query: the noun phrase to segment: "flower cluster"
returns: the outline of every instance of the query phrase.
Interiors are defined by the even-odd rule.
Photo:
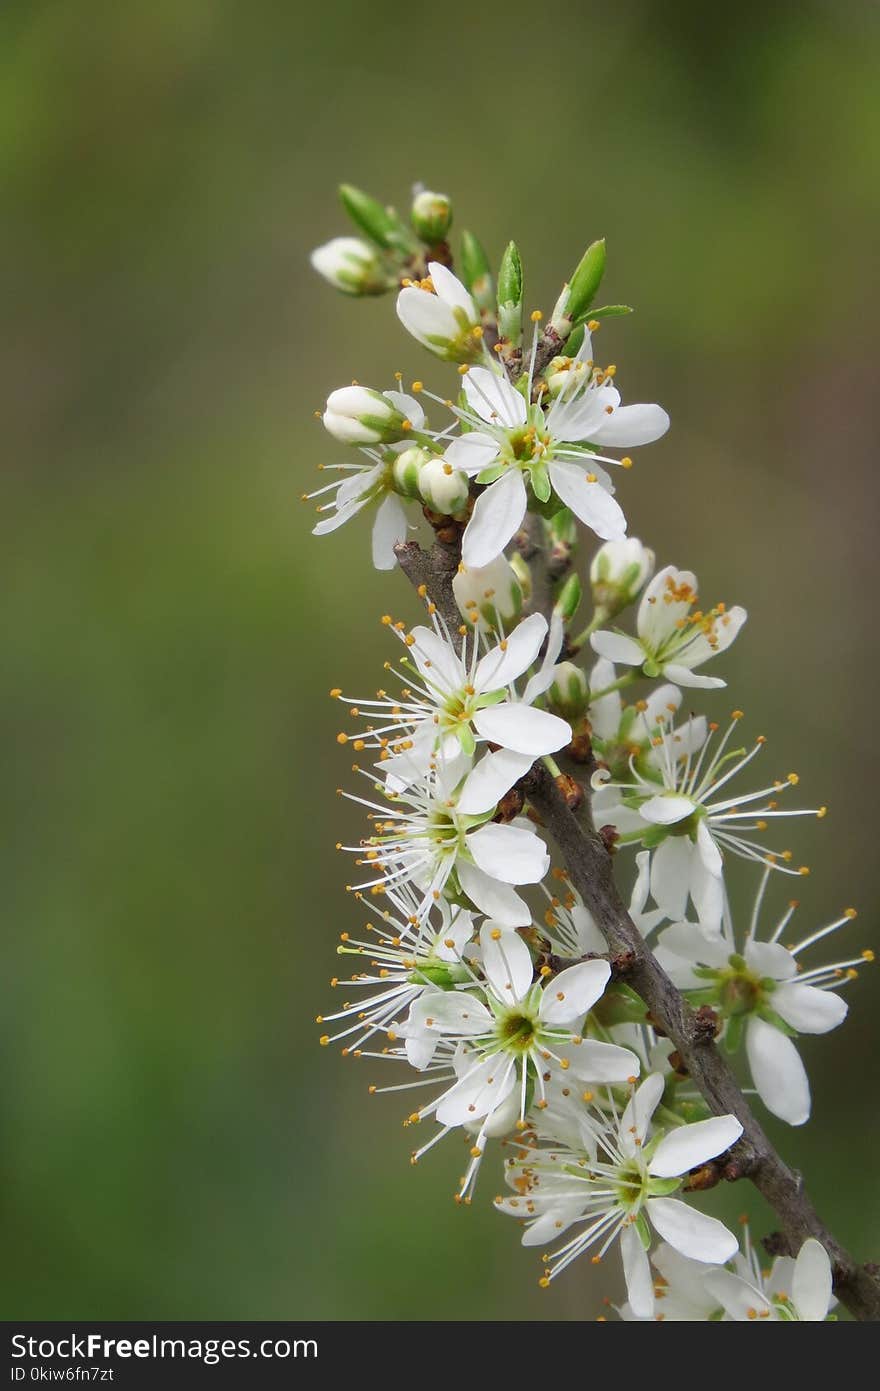
[[[616,1247],[626,1287],[625,1319],[821,1320],[832,1306],[830,1264],[817,1240],[763,1273],[750,1246],[699,1205],[718,1176],[735,1174],[740,1117],[713,1113],[677,1053],[616,967],[596,918],[574,888],[533,803],[535,768],[549,774],[573,810],[588,800],[607,847],[637,850],[629,916],[680,993],[710,1016],[723,1047],[742,1061],[765,1107],[793,1126],[807,1121],[811,1094],[795,1037],[837,1028],[848,1012],[843,993],[870,950],[824,965],[800,959],[855,916],[853,909],[797,941],[788,940],[794,902],[768,927],[765,907],[772,882],[807,873],[775,831],[780,818],[825,815],[825,808],[788,807],[796,774],[750,779],[766,740],[740,745],[741,710],[725,722],[683,703],[725,687],[717,668],[747,621],[744,607],[701,603],[696,575],[671,564],[655,571],[655,555],[628,531],[610,470],[633,465],[626,451],[661,439],[670,422],[660,405],[623,405],[614,364],[602,365],[594,347],[599,330],[625,306],[593,306],[605,264],[604,242],[589,247],[548,318],[524,315],[522,263],[511,242],[495,282],[480,243],[464,234],[460,278],[451,268],[449,199],[417,189],[410,221],[348,187],[342,199],[364,240],[340,237],[314,253],[315,268],[347,295],[397,292],[397,318],[419,344],[458,370],[454,395],[435,393],[419,380],[385,389],[352,384],[331,392],[321,419],[350,457],[322,465],[343,475],[317,492],[320,536],[371,510],[373,564],[392,569],[421,516],[459,567],[445,593],[418,588],[427,616],[415,626],[383,616],[389,650],[382,687],[370,696],[330,691],[347,711],[338,743],[356,754],[360,791],[343,793],[367,813],[363,837],[340,848],[355,857],[350,891],[368,920],[355,937],[344,931],[338,950],[357,970],[331,982],[343,1005],[321,1017],[322,1041],[380,1066],[372,1093],[414,1091],[403,1124],[420,1128],[413,1163],[451,1133],[466,1147],[457,1200],[471,1202],[489,1145],[498,1141],[508,1191],[494,1206],[523,1223],[523,1245],[541,1247],[544,1287],[584,1253],[595,1263]],[[760,873],[754,908],[741,922],[728,879],[737,859]],[[583,585],[574,568],[580,525],[599,542]]]

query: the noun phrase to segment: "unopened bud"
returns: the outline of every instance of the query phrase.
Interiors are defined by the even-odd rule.
[[[427,451],[415,445],[398,454],[393,465],[392,472],[395,490],[402,496],[415,499],[422,499],[419,483],[420,475],[425,465],[434,457]]]
[[[612,618],[634,602],[653,573],[655,561],[654,553],[633,536],[617,541],[609,541],[602,545],[596,553],[590,567],[590,578],[594,607],[602,612],[603,621]]]
[[[405,418],[393,403],[383,393],[360,386],[351,386],[336,390],[329,396],[323,418],[324,427],[338,440],[346,444],[359,445],[395,442],[405,437]]]
[[[355,237],[337,237],[317,248],[311,254],[311,264],[318,273],[339,291],[354,296],[378,295],[386,292],[397,285],[397,280],[386,271],[378,254],[365,242]]]
[[[463,282],[471,293],[480,311],[490,311],[494,309],[493,279],[491,274],[487,255],[481,243],[470,231],[462,232],[460,264]]]
[[[582,595],[582,588],[579,576],[573,572],[568,576],[557,595],[553,610],[561,616],[564,622],[570,621],[578,609]]]
[[[419,474],[419,489],[424,502],[434,511],[443,515],[453,515],[462,510],[467,501],[469,493],[469,481],[467,475],[456,469],[442,458],[435,457],[423,466]]]
[[[425,190],[418,193],[414,199],[411,211],[411,222],[416,235],[429,246],[433,246],[445,240],[452,222],[452,202],[446,195]]]
[[[460,612],[470,624],[476,619],[478,628],[482,631],[495,630],[502,626],[507,629],[520,617],[523,603],[523,591],[512,564],[502,555],[485,567],[466,567],[462,565],[452,581],[453,593]]]
[[[585,361],[567,356],[558,356],[551,361],[544,373],[551,397],[569,398],[590,381],[591,370]]]
[[[589,687],[585,673],[571,662],[566,661],[556,665],[553,682],[548,691],[548,699],[553,711],[571,722],[578,720],[586,713],[589,705]]]

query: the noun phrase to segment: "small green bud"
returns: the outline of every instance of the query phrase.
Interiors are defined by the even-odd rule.
[[[589,685],[584,672],[572,663],[567,661],[556,665],[554,680],[548,692],[548,699],[554,711],[570,722],[580,719],[587,711],[590,701]]]
[[[491,312],[494,308],[493,281],[486,252],[476,236],[467,230],[462,235],[460,265],[463,282],[469,290],[480,310]]]
[[[590,580],[594,605],[597,611],[601,611],[604,622],[613,617],[634,602],[653,573],[655,561],[654,553],[633,536],[617,541],[606,542],[597,550],[590,567]]]
[[[551,324],[561,341],[566,341],[573,327],[587,312],[603,277],[606,258],[605,241],[602,239],[593,243],[587,248],[570,281],[563,289],[552,315]]]
[[[582,588],[579,576],[573,572],[566,579],[557,596],[554,606],[554,611],[561,616],[564,622],[569,622],[575,614],[579,606],[582,595]]]
[[[500,336],[515,346],[520,345],[522,333],[523,272],[521,258],[515,243],[511,241],[506,248],[501,264],[498,281],[498,323]]]
[[[417,236],[429,246],[434,246],[445,240],[452,222],[452,202],[446,195],[425,190],[416,194],[411,208],[411,224]]]
[[[419,488],[423,499],[429,508],[443,515],[453,515],[464,509],[469,495],[469,479],[465,474],[440,457],[435,457],[423,466],[419,474]]]
[[[404,497],[421,500],[419,480],[422,469],[433,457],[428,451],[416,446],[412,446],[396,456],[392,468],[392,473],[395,491]]]
[[[547,537],[551,548],[566,546],[570,551],[578,542],[578,531],[573,514],[568,508],[560,508],[546,524]]]
[[[330,394],[322,419],[325,427],[332,436],[340,442],[352,445],[365,445],[379,443],[392,443],[405,438],[408,423],[398,406],[383,393],[369,388],[353,385],[336,390]]]
[[[354,296],[376,295],[387,292],[398,284],[397,277],[391,274],[374,248],[359,238],[349,237],[337,237],[315,249],[311,254],[312,267],[340,292]]]
[[[343,184],[339,190],[340,198],[347,213],[358,228],[375,243],[385,249],[389,249],[398,245],[401,225],[396,215],[366,193],[351,185]]]

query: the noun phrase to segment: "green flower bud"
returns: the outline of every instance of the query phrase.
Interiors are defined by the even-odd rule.
[[[463,282],[469,290],[480,310],[490,312],[494,309],[493,281],[486,252],[477,238],[467,230],[462,235],[460,265]]]
[[[389,273],[381,258],[373,248],[361,239],[352,237],[337,237],[317,248],[311,254],[311,264],[325,279],[339,291],[354,296],[375,295],[384,293],[398,285],[397,278]]]
[[[445,240],[452,222],[452,202],[446,195],[425,190],[415,196],[411,211],[411,224],[418,237],[429,246],[433,246]]]
[[[339,442],[355,445],[397,442],[406,436],[405,417],[393,402],[381,392],[355,385],[335,390],[328,398],[326,408],[322,418],[325,427]]]
[[[434,457],[428,451],[413,445],[395,457],[392,469],[392,473],[395,491],[402,496],[415,499],[421,499],[419,480],[422,469]]]
[[[499,334],[516,347],[521,342],[522,332],[523,272],[521,258],[515,243],[511,241],[505,251],[499,271],[497,305]]]
[[[404,230],[397,215],[385,208],[375,199],[352,185],[342,184],[339,190],[340,198],[347,213],[358,228],[371,240],[384,249],[399,247],[401,234]]]
[[[454,515],[466,505],[469,494],[469,481],[467,475],[456,469],[442,458],[434,457],[422,467],[419,476],[419,488],[423,499],[429,508],[443,515]]]
[[[553,711],[571,722],[580,719],[587,711],[589,704],[589,686],[585,673],[571,662],[566,661],[557,665],[553,682],[548,692],[548,699]]]
[[[554,605],[554,611],[562,617],[564,622],[570,621],[578,609],[582,595],[582,588],[579,576],[575,573],[571,573],[565,581],[559,592]]]
[[[603,277],[606,258],[605,243],[604,238],[591,244],[585,252],[569,283],[563,289],[552,315],[551,324],[561,341],[565,341],[571,332],[572,328],[587,312]]]

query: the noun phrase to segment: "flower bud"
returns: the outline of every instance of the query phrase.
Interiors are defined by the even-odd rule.
[[[371,196],[351,185],[343,184],[339,190],[340,198],[347,213],[356,226],[373,242],[385,249],[390,249],[398,245],[400,240],[401,225],[396,214],[385,208]]]
[[[554,611],[561,616],[564,622],[570,621],[574,616],[579,606],[582,595],[582,588],[580,578],[574,571],[566,579],[557,596],[554,606]]]
[[[336,390],[329,396],[323,418],[324,427],[341,443],[356,445],[396,442],[405,436],[405,418],[392,402],[381,392],[359,386],[351,386]]]
[[[453,580],[453,593],[460,612],[471,623],[476,622],[481,631],[497,630],[500,626],[508,629],[519,618],[523,603],[523,591],[512,564],[501,555],[485,567],[466,567],[462,564]]]
[[[467,230],[462,233],[460,262],[463,281],[481,311],[492,311],[494,307],[493,281],[486,252],[477,238]]]
[[[595,608],[602,613],[604,619],[611,618],[633,603],[653,573],[655,560],[654,553],[643,545],[637,538],[630,537],[617,541],[609,541],[601,546],[594,557],[590,569],[590,580]]]
[[[580,718],[586,713],[589,705],[589,686],[585,673],[571,662],[566,661],[556,665],[553,683],[548,690],[548,700],[554,712],[571,722]]]
[[[413,446],[398,454],[393,464],[392,471],[395,491],[402,496],[420,500],[422,496],[419,483],[421,473],[426,464],[434,458],[428,451],[417,446]]]
[[[587,384],[591,374],[591,370],[585,361],[567,356],[557,356],[550,362],[545,372],[545,378],[552,398],[560,397],[565,398],[572,396],[582,386]]]
[[[456,469],[442,458],[434,457],[421,468],[419,475],[419,488],[424,502],[434,511],[443,515],[452,515],[460,511],[466,504],[469,494],[469,481],[467,475]]]
[[[376,295],[387,292],[397,284],[396,279],[387,273],[378,254],[364,241],[353,237],[337,237],[315,249],[311,255],[311,264],[318,273],[339,291],[353,296]]]
[[[521,343],[522,333],[523,273],[520,255],[515,243],[511,241],[505,251],[500,268],[498,283],[498,324],[500,336],[516,346]]]
[[[433,246],[445,240],[452,222],[452,202],[446,195],[425,190],[418,193],[414,199],[411,211],[411,222],[416,235],[429,246]]]
[[[603,277],[606,259],[605,240],[601,239],[593,243],[587,248],[570,281],[564,288],[555,307],[551,320],[551,325],[561,340],[565,342],[575,323],[585,315],[593,300]]]

